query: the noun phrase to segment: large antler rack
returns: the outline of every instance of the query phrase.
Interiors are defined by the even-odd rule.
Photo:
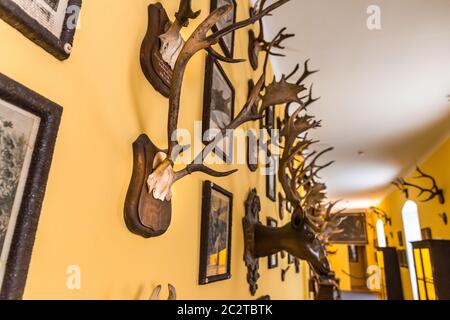
[[[399,178],[391,183],[398,188],[398,189],[402,191],[408,200],[410,195],[410,187],[419,191],[418,197],[420,198],[423,195],[427,194],[428,196],[420,201],[427,202],[437,198],[441,204],[445,204],[445,199],[443,190],[437,184],[435,178],[428,174],[427,174],[418,167],[417,166],[416,171],[420,174],[413,179],[428,179],[431,183],[431,187],[426,188],[406,181],[404,178]]]
[[[194,172],[202,172],[208,175],[218,177],[227,176],[237,171],[219,172],[207,167],[203,163],[207,156],[221,140],[213,138],[190,164],[176,173],[173,168],[177,157],[190,146],[181,146],[176,138],[180,108],[181,92],[184,75],[187,65],[192,57],[200,51],[205,50],[218,59],[230,63],[237,63],[245,60],[226,58],[213,50],[212,46],[218,43],[220,39],[232,32],[252,24],[290,0],[278,0],[254,16],[242,21],[234,23],[224,28],[214,32],[210,32],[217,23],[233,9],[231,5],[225,5],[214,10],[194,31],[184,44],[177,57],[170,80],[169,104],[167,133],[168,139],[168,149],[163,150],[157,147],[145,136],[141,136],[134,145],[135,157],[134,171],[127,196],[125,208],[125,218],[128,228],[133,232],[146,237],[158,236],[164,233],[170,225],[172,188],[175,182]],[[270,94],[265,94],[266,81],[267,57],[265,67],[259,80],[253,89],[245,105],[236,118],[226,127],[219,132],[218,136],[247,122],[259,119],[260,115],[258,108],[268,100],[275,102],[283,100]],[[177,15],[178,24],[183,25],[199,14],[191,10],[190,1],[183,1],[180,5],[180,9]],[[276,81],[271,85],[276,88],[283,86]],[[281,35],[277,35],[272,42],[276,44]]]
[[[279,36],[275,42],[269,42],[265,40],[264,26],[262,17],[258,19],[259,29],[259,34],[257,38],[253,30],[249,30],[249,47],[248,51],[249,55],[249,60],[251,65],[254,70],[257,70],[259,63],[258,58],[260,53],[264,51],[270,55],[277,56],[284,56],[283,54],[276,52],[272,51],[274,48],[279,49],[286,49],[282,44],[285,40],[293,37],[296,35],[292,34],[285,33],[286,28],[282,28],[279,32]],[[250,16],[254,17],[261,13],[264,9],[267,0],[259,0],[250,10]]]
[[[369,208],[369,212],[371,212],[375,214],[378,217],[383,220],[385,224],[393,225],[392,224],[392,219],[388,213],[381,209],[373,206]]]

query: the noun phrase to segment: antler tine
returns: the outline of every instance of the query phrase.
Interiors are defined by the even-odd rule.
[[[286,80],[289,80],[292,76],[296,74],[300,67],[300,64],[296,64],[295,68],[294,69],[290,74],[286,76]]]
[[[309,89],[308,95],[301,98],[301,99],[308,98],[306,102],[304,102],[304,109],[307,109],[308,106],[317,101],[321,99],[321,97],[315,98],[313,98],[313,86],[314,84],[312,83]]]
[[[268,14],[279,7],[290,1],[291,0],[278,0],[278,1],[269,6],[261,11],[256,15],[246,20],[232,24],[214,33],[206,39],[214,44],[218,42],[220,38],[221,38],[227,34],[247,26],[261,19]]]
[[[175,182],[181,179],[186,176],[191,174],[195,172],[202,172],[208,175],[215,177],[225,177],[230,175],[233,174],[239,170],[236,169],[224,172],[220,172],[212,169],[203,164],[192,164],[188,166],[187,166],[185,170],[179,171],[174,173],[174,182]]]
[[[184,177],[195,172],[203,172],[209,175],[217,177],[224,177],[232,174],[239,170],[233,170],[225,172],[221,172],[215,171],[207,167],[202,164],[206,157],[222,139],[216,139],[220,135],[224,136],[228,130],[234,129],[247,122],[259,119],[259,114],[254,114],[253,107],[258,101],[260,91],[263,89],[264,79],[262,75],[259,80],[254,87],[253,87],[246,104],[240,112],[231,123],[220,131],[215,138],[208,142],[204,148],[195,158],[192,162],[183,169],[175,173],[175,177],[174,181],[178,181]]]
[[[192,9],[191,4],[192,0],[181,0],[180,3],[179,9],[175,16],[182,26],[187,27],[189,24],[189,19],[195,19],[200,15],[201,11],[201,10],[194,12]]]
[[[308,64],[310,60],[311,59],[307,59],[304,64],[304,69],[303,73],[299,79],[298,79],[296,83],[299,84],[300,84],[310,76],[320,71],[318,70],[310,71],[309,68]]]
[[[205,48],[207,49],[205,50],[215,58],[220,61],[227,63],[239,63],[247,61],[244,59],[237,59],[226,57],[222,55],[215,50],[211,47]]]
[[[295,34],[283,33],[288,29],[285,27],[281,29],[276,38],[276,39],[273,44],[273,47],[275,47],[279,49],[285,49],[285,47],[281,46],[281,43],[285,40],[290,38],[295,37]]]

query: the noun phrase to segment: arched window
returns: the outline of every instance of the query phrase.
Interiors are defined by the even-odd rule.
[[[383,248],[387,246],[386,242],[386,238],[385,234],[384,225],[383,221],[380,219],[379,218],[376,224],[376,228],[378,241],[378,247]]]
[[[411,243],[412,242],[421,240],[421,231],[418,210],[418,208],[415,202],[408,200],[405,204],[402,210],[402,215],[405,238],[407,254],[408,258],[409,269],[413,294],[414,299],[417,300],[419,298],[417,285],[414,260],[413,249]]]

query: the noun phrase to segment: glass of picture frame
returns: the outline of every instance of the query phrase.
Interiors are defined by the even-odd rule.
[[[235,0],[211,0],[211,12],[225,5],[232,5],[233,7],[229,14],[222,19],[212,28],[213,32],[216,32],[225,28],[235,23],[236,22],[237,4]],[[226,57],[232,58],[234,54],[235,31],[231,33],[220,39],[219,44],[222,49]]]

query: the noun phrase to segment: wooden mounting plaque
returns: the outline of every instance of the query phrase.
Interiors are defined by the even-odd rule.
[[[171,201],[161,201],[154,198],[153,195],[148,193],[147,180],[148,176],[153,172],[153,165],[155,157],[161,150],[156,147],[150,140],[147,135],[143,134],[133,143],[133,171],[131,180],[125,202],[124,213],[125,222],[129,230],[134,233],[143,237],[147,238],[160,236],[166,232],[171,222]]]

